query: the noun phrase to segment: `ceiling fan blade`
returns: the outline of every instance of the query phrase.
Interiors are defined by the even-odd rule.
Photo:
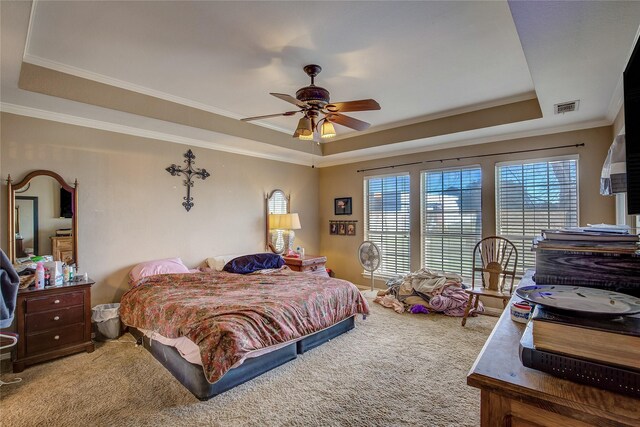
[[[282,116],[290,116],[302,111],[303,110],[298,110],[300,111],[290,111],[282,113],[273,114],[267,115],[257,116],[239,119],[242,121],[250,121],[268,118]]]
[[[361,131],[366,129],[370,127],[370,124],[366,122],[357,119],[338,113],[332,113],[328,115],[327,114],[327,118],[330,122],[339,124],[356,130]]]
[[[300,101],[297,99],[287,94],[274,93],[270,93],[270,95],[274,96],[282,100],[293,104],[296,105],[301,108],[306,108],[308,105],[304,102]]]
[[[332,113],[339,112],[363,111],[372,110],[380,110],[381,108],[377,101],[370,99],[366,99],[360,100],[333,103],[327,105],[325,108]]]

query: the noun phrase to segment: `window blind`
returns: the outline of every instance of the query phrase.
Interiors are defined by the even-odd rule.
[[[519,255],[519,272],[523,273],[525,269],[535,267],[535,253],[531,251],[532,239],[544,229],[551,229],[578,225],[578,158],[563,158],[538,161],[498,164],[496,168],[496,222],[497,234],[510,240],[516,245]]]
[[[461,274],[466,277],[471,277],[472,271],[473,249],[482,236],[481,175],[481,167],[476,166],[466,168],[424,171],[421,175],[422,181],[422,191],[421,210],[422,222],[421,239],[422,243],[423,267]]]
[[[410,272],[410,177],[406,174],[365,178],[364,184],[365,216],[365,239],[372,241],[378,246],[381,252],[381,266],[375,273],[385,275],[404,274]]]

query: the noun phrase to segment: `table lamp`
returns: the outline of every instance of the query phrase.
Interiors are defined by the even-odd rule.
[[[272,232],[272,243],[275,243],[274,236],[277,240],[277,231],[282,229],[282,236],[284,243],[284,253],[286,254],[288,250],[294,247],[295,232],[293,230],[301,229],[301,226],[298,213],[288,213],[286,214],[269,214],[269,227]]]

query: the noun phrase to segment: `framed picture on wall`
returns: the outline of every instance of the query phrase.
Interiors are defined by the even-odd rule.
[[[341,221],[338,225],[338,234],[341,235],[346,235],[346,223],[342,222]]]
[[[338,223],[332,222],[330,224],[330,235],[337,235],[338,233]]]
[[[348,222],[346,228],[346,235],[353,236],[357,235],[356,234],[356,224],[353,222]]]
[[[334,215],[352,215],[352,197],[345,197],[343,198],[334,198]]]

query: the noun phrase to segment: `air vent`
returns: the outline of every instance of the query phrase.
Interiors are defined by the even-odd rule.
[[[579,106],[579,100],[574,100],[576,101],[572,101],[556,104],[554,106],[554,114],[563,114],[569,112],[577,111]]]

